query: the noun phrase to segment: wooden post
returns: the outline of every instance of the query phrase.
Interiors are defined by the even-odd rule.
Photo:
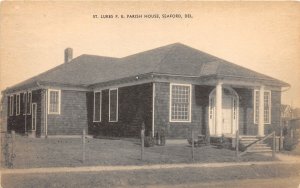
[[[143,160],[144,150],[144,131],[146,130],[142,129],[141,132],[141,160]]]
[[[194,161],[194,132],[192,129],[192,136],[191,134],[192,138],[192,161]]]
[[[85,161],[85,141],[86,133],[85,129],[83,129],[82,140],[82,163],[86,162]]]
[[[236,133],[236,141],[235,145],[236,149],[236,157],[238,162],[239,160],[239,130],[237,130]]]
[[[274,130],[273,137],[273,143],[272,154],[273,160],[275,157],[276,143],[275,131]]]

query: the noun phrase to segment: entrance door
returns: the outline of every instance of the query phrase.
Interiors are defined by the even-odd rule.
[[[31,127],[33,132],[34,131],[36,130],[36,123],[37,109],[37,104],[36,103],[32,103],[32,127]]]
[[[222,114],[222,119],[223,117],[222,123],[223,121],[222,131],[224,134],[228,134],[232,133],[232,99],[233,98],[225,96],[227,97],[223,97],[223,102],[222,107],[223,105]]]
[[[220,129],[221,127],[221,134],[234,134],[237,126],[238,118],[238,113],[237,115],[238,109],[238,99],[237,94],[233,89],[229,88],[223,88],[222,101],[222,123]],[[216,94],[214,89],[210,94],[209,99],[209,107],[208,111],[209,125],[210,134],[215,136],[217,130],[216,123],[216,107],[215,100],[216,102],[215,96]]]

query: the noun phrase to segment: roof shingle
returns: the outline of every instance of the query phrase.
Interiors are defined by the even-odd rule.
[[[247,78],[269,80],[274,82],[278,82],[278,85],[287,86],[288,84],[278,80],[226,61],[214,56],[190,47],[180,43],[176,43],[143,52],[121,58],[106,57],[91,55],[82,55],[72,60],[71,62],[60,65],[43,73],[18,84],[12,87],[14,88],[34,82],[44,82],[86,86],[98,83],[149,73],[157,73],[199,77],[204,76],[216,75],[240,77]]]

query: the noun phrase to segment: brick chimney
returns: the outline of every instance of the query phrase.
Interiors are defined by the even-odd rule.
[[[64,55],[65,63],[67,63],[71,61],[73,57],[73,49],[71,48],[66,48],[64,52]]]

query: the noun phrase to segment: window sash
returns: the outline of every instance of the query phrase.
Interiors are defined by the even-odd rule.
[[[16,115],[20,115],[20,94],[17,94],[16,97]]]
[[[27,97],[27,114],[30,115],[31,113],[32,99],[32,92],[28,92]]]
[[[170,87],[170,121],[173,122],[190,122],[191,120],[191,85],[177,84],[171,84]]]
[[[118,120],[118,89],[110,89],[109,92],[109,122],[117,122]]]
[[[94,99],[93,118],[94,116],[93,121],[96,122],[101,122],[101,114],[102,108],[101,110],[102,106],[102,92],[94,92]]]
[[[23,115],[26,115],[27,101],[27,92],[24,92],[23,95],[23,102],[22,100],[23,105],[22,110],[23,108]]]
[[[264,124],[270,124],[271,122],[271,91],[264,91],[264,114],[263,118],[264,120]],[[260,96],[259,90],[255,90],[254,93],[254,123],[257,124],[258,124],[259,112],[259,94]]]
[[[48,114],[60,114],[60,110],[61,96],[60,90],[55,90],[49,89],[48,94]]]
[[[10,104],[9,115],[12,116],[13,116],[13,115],[14,107],[13,109],[14,105],[14,97],[12,94],[10,97]]]

